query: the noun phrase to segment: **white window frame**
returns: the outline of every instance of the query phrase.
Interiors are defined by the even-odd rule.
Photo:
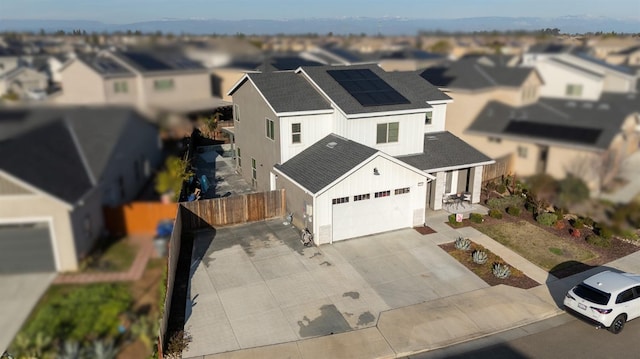
[[[300,144],[301,142],[301,123],[292,123],[291,126],[291,138],[292,144]],[[297,125],[298,128],[297,131],[293,128]]]
[[[265,118],[266,132],[266,137],[273,141],[275,141],[275,122],[272,120],[268,118]]]
[[[376,126],[376,144],[393,143],[397,143],[399,140],[399,122],[391,122],[387,123],[378,123]],[[391,130],[390,129],[391,125],[396,125],[395,139],[390,139]],[[381,133],[379,133],[384,125],[384,132],[385,138],[381,140]]]

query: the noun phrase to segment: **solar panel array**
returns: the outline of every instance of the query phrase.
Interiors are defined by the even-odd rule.
[[[601,129],[578,127],[543,123],[539,123],[528,121],[519,121],[511,120],[505,129],[503,133],[531,136],[576,143],[587,144],[595,144],[597,141],[602,131]]]
[[[407,104],[411,102],[404,97],[372,71],[368,69],[349,69],[347,70],[330,70],[326,72],[335,80],[353,97],[363,106],[367,107],[373,106]]]
[[[109,74],[124,73],[129,72],[123,67],[111,59],[96,57],[93,62],[93,66],[102,73]]]
[[[171,70],[172,68],[167,64],[163,62],[148,54],[143,53],[139,52],[122,52],[122,55],[131,61],[144,70],[151,71],[158,71]]]

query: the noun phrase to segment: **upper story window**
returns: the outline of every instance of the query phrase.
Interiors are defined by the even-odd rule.
[[[522,89],[522,99],[523,101],[527,101],[535,99],[536,95],[536,87],[534,86],[527,86]]]
[[[299,123],[293,123],[292,125],[291,123],[292,139],[292,144],[301,143],[301,124]]]
[[[399,122],[393,122],[391,123],[385,123],[377,124],[377,133],[376,142],[377,144],[394,142],[398,142]]]
[[[125,81],[117,81],[115,82],[114,83],[114,92],[117,93],[128,93],[128,83]]]
[[[159,91],[168,91],[173,90],[174,86],[174,82],[173,79],[157,79],[159,80],[154,80],[154,90]]]
[[[433,116],[433,112],[427,112],[425,116],[425,125],[431,125],[432,123]]]
[[[580,97],[582,94],[583,86],[579,84],[568,84],[566,87],[566,94],[567,96]]]
[[[266,135],[269,139],[274,140],[275,136],[275,134],[274,136],[275,130],[274,121],[270,119],[266,118]]]
[[[501,143],[501,138],[495,137],[488,137],[488,141],[490,142],[497,143]]]
[[[238,104],[234,104],[234,119],[239,122],[240,120],[239,110],[239,106]]]

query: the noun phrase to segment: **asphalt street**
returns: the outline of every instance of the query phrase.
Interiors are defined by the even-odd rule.
[[[593,326],[569,314],[563,315],[524,327],[469,342],[446,348],[408,357],[412,359],[457,358],[481,359],[556,358],[638,358],[640,350],[640,342],[638,334],[640,330],[640,319],[628,322],[621,334],[615,335],[603,329],[598,330]]]

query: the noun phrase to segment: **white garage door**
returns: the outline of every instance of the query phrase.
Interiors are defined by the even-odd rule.
[[[375,198],[373,193],[370,198],[365,200],[355,201],[353,196],[349,196],[349,202],[341,203],[332,205],[332,215],[333,241],[337,241],[387,231],[403,228],[411,227],[413,220],[411,206],[411,193],[407,193],[396,195],[391,192],[390,196]]]

